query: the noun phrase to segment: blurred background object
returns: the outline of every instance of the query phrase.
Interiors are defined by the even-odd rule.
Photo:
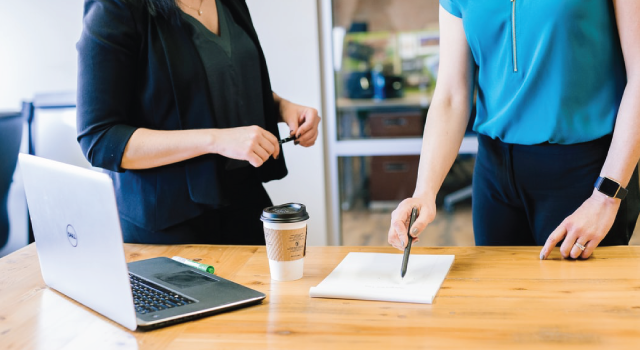
[[[13,113],[0,113],[0,151],[0,182],[0,249],[3,248],[8,240],[10,227],[7,202],[8,202],[9,189],[13,181],[13,177],[15,170],[22,136],[23,120],[23,114],[18,111]]]
[[[324,39],[330,41],[331,54],[330,67],[326,67],[325,86],[328,158],[328,166],[330,173],[330,196],[333,221],[334,240],[346,244],[366,245],[385,244],[391,211],[404,199],[412,196],[415,188],[423,130],[436,82],[439,63],[439,0],[321,0]],[[473,244],[469,194],[458,191],[470,185],[477,144],[474,134],[470,133],[463,142],[459,156],[445,181],[437,199],[439,210],[443,211],[438,220],[457,220],[455,225],[433,225],[441,228],[442,236],[459,233],[455,243]],[[442,210],[446,202],[449,212]]]
[[[76,114],[76,91],[70,91],[66,92],[36,94],[33,100],[33,114],[30,120],[30,153],[45,158],[85,168],[93,168],[86,159],[77,141]]]

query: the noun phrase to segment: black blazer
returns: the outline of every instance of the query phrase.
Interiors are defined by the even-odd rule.
[[[78,140],[86,157],[93,166],[104,168],[113,179],[121,217],[149,230],[159,230],[195,217],[206,209],[224,207],[232,194],[223,182],[225,158],[219,155],[207,155],[174,164],[147,170],[124,170],[120,166],[124,149],[132,133],[140,127],[158,130],[178,130],[216,128],[209,99],[210,94],[203,65],[186,26],[150,11],[145,0],[85,0],[84,29],[77,45],[79,57],[77,116]],[[277,126],[278,115],[273,98],[265,59],[244,0],[223,0],[230,10],[234,19],[249,35],[258,49],[262,75],[262,89],[267,130],[280,138]],[[283,178],[288,173],[282,154],[277,160],[271,159],[258,169],[262,182]]]

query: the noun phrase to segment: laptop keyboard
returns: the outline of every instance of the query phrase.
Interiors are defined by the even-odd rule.
[[[195,301],[177,294],[166,289],[157,284],[142,279],[131,274],[129,274],[134,300],[136,313],[143,314],[178,307],[194,303]]]

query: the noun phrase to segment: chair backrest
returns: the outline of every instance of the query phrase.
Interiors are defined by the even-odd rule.
[[[77,140],[76,113],[76,92],[38,94],[34,97],[32,116],[30,122],[30,135],[31,147],[30,154],[64,163],[87,168],[92,168],[83,153]]]
[[[7,200],[10,186],[12,182],[13,176],[16,166],[19,151],[22,137],[22,131],[24,123],[24,115],[20,113],[0,113],[0,248],[5,244],[8,238],[9,228],[7,206]]]
[[[4,190],[8,190],[17,162],[18,154],[22,137],[22,132],[24,121],[22,114],[18,113],[0,113],[0,195]]]

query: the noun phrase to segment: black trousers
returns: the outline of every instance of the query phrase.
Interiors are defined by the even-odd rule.
[[[231,205],[220,209],[209,209],[192,219],[159,231],[149,231],[130,222],[125,219],[121,219],[124,243],[165,244],[211,244],[234,245],[264,245],[265,241],[262,221],[260,219],[263,209],[273,205],[266,191],[254,172],[248,172],[241,170],[232,175],[228,185],[234,195],[230,197]]]
[[[565,218],[571,214],[592,194],[594,182],[599,175],[607,154],[611,140],[610,136],[589,142],[571,145],[560,145],[547,143],[535,145],[514,145],[495,140],[483,135],[479,135],[479,147],[473,177],[472,209],[474,233],[476,245],[503,246],[516,246],[543,245],[551,233]],[[611,229],[599,246],[618,245],[628,245],[640,211],[640,193],[637,167],[627,187],[629,193],[622,202],[614,223]]]

